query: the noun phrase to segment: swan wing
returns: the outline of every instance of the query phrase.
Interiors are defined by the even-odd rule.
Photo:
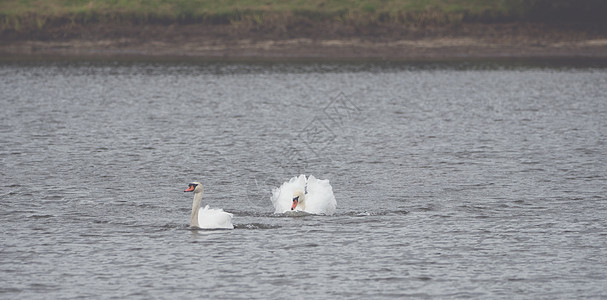
[[[207,204],[204,208],[200,208],[198,215],[199,227],[205,229],[233,229],[234,227],[232,223],[232,214],[226,212],[221,209],[211,209]]]
[[[305,211],[309,213],[315,214],[334,215],[336,208],[336,200],[333,193],[329,180],[320,180],[311,175],[310,175],[307,181],[307,192],[305,200]]]
[[[273,204],[275,209],[275,213],[283,213],[291,210],[291,208],[293,201],[293,194],[297,189],[304,191],[306,186],[306,179],[305,175],[301,175],[296,177],[291,178],[288,182],[284,182],[279,188],[274,188],[272,191],[272,195],[271,200]]]

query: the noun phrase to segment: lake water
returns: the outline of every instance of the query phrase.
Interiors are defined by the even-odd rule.
[[[56,62],[3,62],[0,66],[1,113],[0,138],[1,185],[0,202],[0,299],[175,298],[246,299],[255,298],[333,299],[348,298],[376,299],[405,297],[570,299],[607,297],[607,67],[527,65],[523,63],[253,63],[62,61]],[[331,180],[338,207],[334,216],[287,217],[273,214],[270,189],[301,173]],[[190,181],[201,181],[206,188],[202,203],[234,213],[235,230],[227,231],[189,229],[192,194],[182,192]]]

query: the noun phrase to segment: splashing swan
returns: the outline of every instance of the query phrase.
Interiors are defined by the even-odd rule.
[[[232,223],[232,214],[225,212],[221,209],[210,209],[208,205],[203,208],[200,207],[203,193],[203,188],[201,183],[197,182],[194,182],[189,184],[187,189],[183,192],[194,192],[194,197],[192,207],[190,226],[205,229],[233,229],[234,227]]]
[[[331,215],[335,213],[336,207],[336,201],[329,180],[320,180],[311,175],[307,179],[305,175],[291,178],[289,182],[285,182],[278,188],[273,188],[271,200],[275,208],[275,213],[283,213],[293,211],[298,211],[312,214]]]

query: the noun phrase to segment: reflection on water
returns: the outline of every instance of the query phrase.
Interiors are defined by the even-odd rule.
[[[400,62],[331,63],[313,62],[110,62],[106,61],[4,62],[0,65],[1,117],[0,131],[2,248],[0,258],[1,295],[7,298],[150,297],[208,298],[369,297],[437,296],[442,297],[600,297],[604,295],[606,210],[605,205],[606,155],[607,75],[601,60],[572,62]],[[273,214],[270,190],[300,172],[330,179],[338,205],[336,216],[291,217]],[[202,231],[188,229],[191,195],[183,193],[183,185],[195,180],[205,184],[204,203],[234,213],[235,231]]]

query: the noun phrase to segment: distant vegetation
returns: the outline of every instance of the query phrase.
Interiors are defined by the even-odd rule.
[[[370,0],[366,1],[352,0],[303,0],[293,1],[271,0],[73,0],[0,0],[0,31],[33,31],[51,27],[77,24],[81,25],[110,23],[115,24],[191,24],[200,23],[212,25],[222,24],[236,26],[256,24],[261,25],[283,25],[298,22],[335,22],[360,26],[385,23],[411,25],[445,25],[472,22],[488,23],[518,21],[561,22],[607,22],[607,1],[601,0],[405,0]]]

